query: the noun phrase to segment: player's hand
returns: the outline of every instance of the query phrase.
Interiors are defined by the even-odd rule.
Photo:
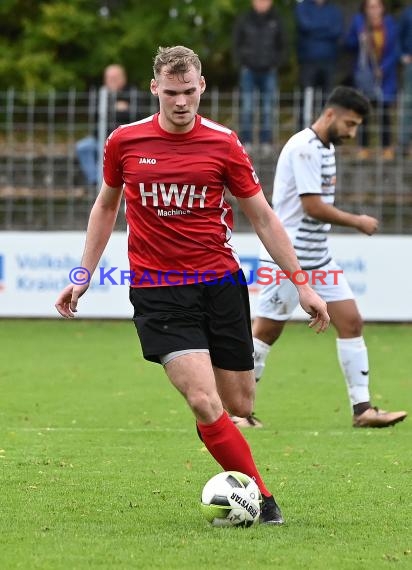
[[[314,328],[317,333],[323,332],[328,328],[330,320],[327,310],[326,302],[322,300],[316,292],[308,286],[299,286],[297,287],[299,295],[300,304],[305,311],[312,317],[309,326],[310,328]]]
[[[378,220],[376,218],[366,215],[358,215],[358,222],[356,227],[359,231],[368,235],[372,235],[377,231],[379,224]]]
[[[82,285],[78,285],[70,284],[63,289],[57,299],[55,305],[55,307],[62,316],[66,318],[74,318],[75,314],[77,310],[78,299],[85,293],[89,286],[89,283]]]

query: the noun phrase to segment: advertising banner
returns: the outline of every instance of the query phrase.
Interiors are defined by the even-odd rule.
[[[81,278],[80,260],[84,245],[85,232],[0,232],[0,317],[60,317],[53,306],[60,290],[72,281]],[[412,236],[383,236],[339,235],[331,234],[330,245],[335,259],[344,271],[356,297],[361,312],[365,320],[376,321],[412,321],[412,304],[409,300],[410,284],[412,280],[412,268],[410,263],[402,264],[402,260],[409,260],[412,249]],[[132,318],[132,309],[128,299],[129,271],[126,233],[115,232],[112,236],[92,280],[90,289],[80,301],[78,318]],[[239,255],[249,285],[252,316],[256,305],[256,299],[260,286],[258,272],[259,240],[254,234],[234,234],[232,241]],[[299,307],[294,314],[295,319],[308,318]]]

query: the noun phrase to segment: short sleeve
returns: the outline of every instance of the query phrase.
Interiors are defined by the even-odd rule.
[[[261,189],[260,181],[248,156],[236,134],[233,131],[230,136],[230,146],[227,166],[226,169],[226,184],[232,195],[239,198],[247,198],[253,196],[258,193]]]
[[[321,194],[322,188],[321,165],[321,156],[315,145],[307,144],[298,146],[297,146],[291,150],[291,163],[293,171],[297,193],[300,195],[309,194]]]
[[[109,136],[106,141],[104,149],[103,164],[103,176],[104,180],[108,186],[115,188],[122,186],[124,181],[123,179],[122,166],[119,154],[119,137],[120,129],[116,129]]]

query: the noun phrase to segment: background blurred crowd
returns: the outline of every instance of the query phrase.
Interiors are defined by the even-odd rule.
[[[209,93],[216,86],[220,92],[238,89],[241,105],[233,105],[235,120],[229,121],[251,152],[259,152],[259,157],[272,156],[279,122],[276,114],[284,109],[286,97],[293,103],[293,131],[309,125],[319,110],[319,104],[336,84],[355,85],[369,96],[373,106],[370,122],[361,130],[357,157],[361,160],[371,157],[371,149],[379,147],[383,161],[399,156],[410,156],[412,109],[412,3],[405,0],[212,0],[157,0],[155,9],[147,3],[133,0],[72,0],[69,4],[64,0],[9,0],[0,4],[2,43],[0,54],[0,92],[5,102],[16,93],[24,101],[24,92],[81,92],[86,97],[101,86],[107,88],[108,130],[123,121],[130,122],[148,113],[147,90],[152,71],[148,63],[157,45],[189,44],[202,58]],[[96,125],[76,124],[80,133],[76,152],[87,182],[93,185],[96,178],[96,145],[101,146],[96,112]],[[128,84],[115,88],[101,79],[110,65],[112,70],[121,68]],[[140,109],[129,98],[136,90],[142,94]],[[227,115],[218,118],[226,122]]]
[[[277,91],[283,91],[280,69],[291,52],[291,47],[295,47],[301,100],[298,129],[308,126],[312,120],[310,100],[314,90],[320,92],[323,101],[337,82],[355,86],[370,99],[378,125],[378,129],[383,160],[393,160],[396,150],[407,156],[410,150],[412,113],[412,3],[408,4],[396,16],[391,13],[383,0],[365,0],[360,2],[357,12],[345,17],[340,3],[327,0],[296,0],[294,8],[294,33],[288,38],[285,23],[272,0],[251,0],[250,9],[238,16],[234,23],[233,40],[233,57],[239,71],[239,83],[241,107],[240,135],[248,150],[253,151],[253,138],[256,110],[260,108],[259,116],[258,143],[262,154],[270,153],[273,140],[273,105]],[[390,107],[402,93],[402,118],[399,130],[398,148],[394,147],[390,117]],[[367,120],[360,132],[358,159],[363,160],[369,158],[369,125]],[[346,68],[340,66],[346,56]],[[260,105],[254,105],[256,95]]]

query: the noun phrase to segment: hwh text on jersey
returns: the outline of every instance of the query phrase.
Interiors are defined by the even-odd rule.
[[[185,184],[180,186],[177,184],[151,183],[149,186],[144,183],[139,183],[139,188],[143,206],[174,206],[181,207],[187,196],[187,203],[184,207],[191,208],[195,207],[204,208],[206,196],[207,186],[203,186],[199,189],[196,185],[190,184]]]

